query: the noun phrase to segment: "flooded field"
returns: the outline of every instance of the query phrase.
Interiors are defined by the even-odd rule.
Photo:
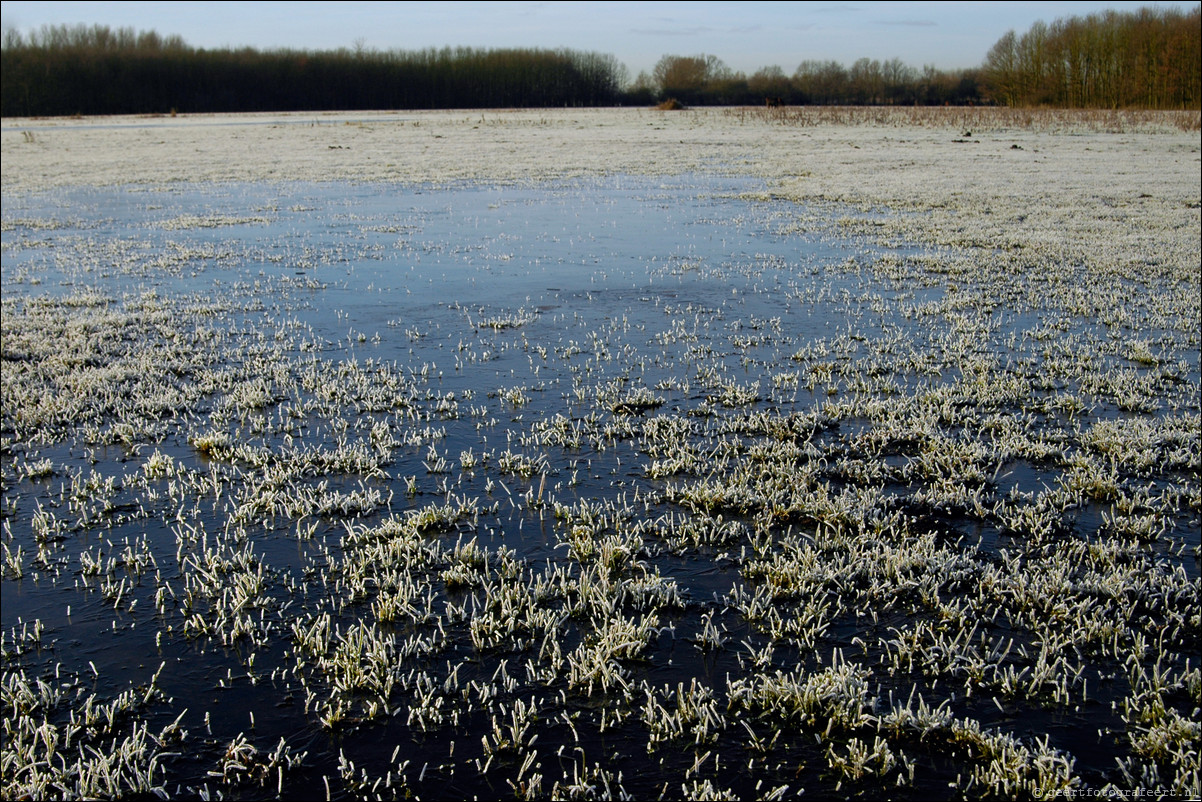
[[[226,798],[1037,798],[1102,789],[1188,798],[1200,794],[1202,489],[1198,144],[1176,134],[996,133],[989,159],[1022,159],[1011,178],[912,190],[887,173],[855,197],[885,149],[933,159],[948,131],[859,127],[816,133],[846,166],[751,169],[732,151],[713,170],[670,159],[646,171],[529,168],[529,179],[480,172],[383,181],[301,171],[216,177],[185,157],[174,174],[111,183],[33,152],[57,134],[4,132],[2,380],[4,796]],[[1090,149],[1139,150],[1176,177],[1147,187],[1135,166],[1108,174]],[[688,135],[722,137],[755,150],[769,129],[694,117]],[[468,164],[484,123],[423,116],[451,141]],[[603,148],[634,111],[585,121]],[[81,164],[117,126],[68,140]],[[490,134],[491,147],[544,118],[520,117]],[[275,135],[265,123],[205,134],[230,139]],[[657,124],[683,144],[685,117]],[[630,146],[650,164],[662,141]],[[1061,183],[1021,196],[1040,174]]]

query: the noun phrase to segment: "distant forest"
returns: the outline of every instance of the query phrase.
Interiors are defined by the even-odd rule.
[[[1125,13],[1112,11],[1058,20],[1049,25],[1039,21],[1021,36],[1009,31],[989,50],[982,70],[992,100],[1004,105],[1112,108],[1134,107],[1164,109],[1199,108],[1202,80],[1202,6],[1185,13],[1157,8]]]
[[[1202,95],[1202,12],[1155,8],[1095,14],[1036,24],[1024,35],[1009,31],[990,49],[980,68],[948,71],[864,58],[847,67],[835,61],[803,61],[791,76],[775,65],[749,75],[732,71],[715,55],[664,55],[652,70],[630,81],[625,67],[612,55],[568,50],[447,48],[416,51],[353,49],[322,51],[193,48],[180,37],[96,25],[48,26],[27,34],[8,29],[0,42],[0,115],[151,114],[221,112],[650,105],[670,98],[687,105],[977,105],[1197,109]]]

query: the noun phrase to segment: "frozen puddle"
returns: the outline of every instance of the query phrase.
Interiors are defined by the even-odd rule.
[[[46,796],[59,784],[85,795],[310,795],[328,785],[332,796],[698,797],[725,788],[745,799],[850,793],[943,796],[958,780],[1001,794],[1122,782],[1151,727],[1170,741],[1189,730],[1123,707],[1162,692],[1175,714],[1199,673],[1188,657],[1198,604],[1198,362],[1179,326],[1136,333],[1050,305],[1010,305],[993,275],[954,274],[919,243],[888,248],[841,235],[839,218],[882,213],[797,207],[764,195],[758,181],[692,175],[669,180],[618,176],[526,186],[308,183],[72,189],[5,197],[3,217],[3,612],[6,751],[13,754],[14,791]]]

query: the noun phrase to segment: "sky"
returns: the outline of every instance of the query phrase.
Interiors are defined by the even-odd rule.
[[[5,0],[0,5],[1,26],[26,32],[46,24],[95,24],[180,35],[191,47],[324,50],[350,48],[415,50],[441,46],[559,48],[612,54],[629,69],[630,77],[652,69],[662,55],[715,55],[732,69],[750,75],[762,67],[779,66],[790,75],[803,60],[836,60],[848,66],[861,57],[883,60],[898,58],[910,66],[955,69],[979,66],[992,45],[1011,28],[1021,35],[1034,23],[1110,9],[1134,10],[1144,6],[1192,9],[1198,2],[836,2],[519,2],[324,2],[41,2]]]

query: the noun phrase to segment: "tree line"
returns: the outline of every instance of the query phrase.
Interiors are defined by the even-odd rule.
[[[895,58],[884,62],[861,57],[849,69],[836,61],[804,60],[790,77],[778,66],[762,68],[750,76],[730,70],[718,57],[708,55],[690,56],[666,55],[657,62],[652,74],[640,74],[626,94],[631,98],[647,102],[671,98],[687,105],[924,105],[976,105],[983,101],[977,69],[946,71],[927,65],[919,71]]]
[[[568,50],[451,48],[377,52],[361,48],[326,51],[191,48],[177,37],[83,25],[47,27],[26,36],[6,30],[0,55],[0,113],[4,116],[202,112],[595,106],[612,105],[619,102],[625,70],[612,55]]]
[[[988,52],[982,72],[984,83],[998,103],[1013,106],[1047,106],[1110,108],[1198,108],[1202,90],[1202,6],[1186,12],[1177,9],[1143,8],[1134,12],[1108,11],[1046,23],[1038,22],[1020,36],[1009,30]]]
[[[945,71],[927,65],[919,71],[895,58],[884,62],[861,58],[848,68],[835,61],[803,61],[791,77],[778,67],[765,67],[749,77],[732,71],[715,56],[663,56],[650,74],[640,74],[630,91],[647,99],[672,97],[686,104],[738,105],[752,103],[847,105],[988,105],[1110,108],[1198,109],[1202,93],[1202,7],[1190,10],[1145,8],[1132,12],[1110,11],[1034,24],[1027,33],[1006,32],[990,50],[981,68]]]
[[[321,51],[193,48],[178,37],[96,25],[48,26],[25,35],[10,28],[0,40],[0,116],[151,113],[650,105],[670,98],[688,105],[990,105],[1113,108],[1198,108],[1202,94],[1202,20],[1197,6],[1191,11],[1147,7],[1135,12],[1106,12],[1036,24],[1021,36],[1010,30],[990,49],[981,67],[948,71],[929,66],[917,69],[898,60],[858,59],[849,68],[836,61],[803,60],[791,76],[775,65],[749,75],[733,71],[714,55],[664,55],[651,71],[629,82],[626,69],[613,55],[569,50],[448,48],[411,51],[356,48]]]

